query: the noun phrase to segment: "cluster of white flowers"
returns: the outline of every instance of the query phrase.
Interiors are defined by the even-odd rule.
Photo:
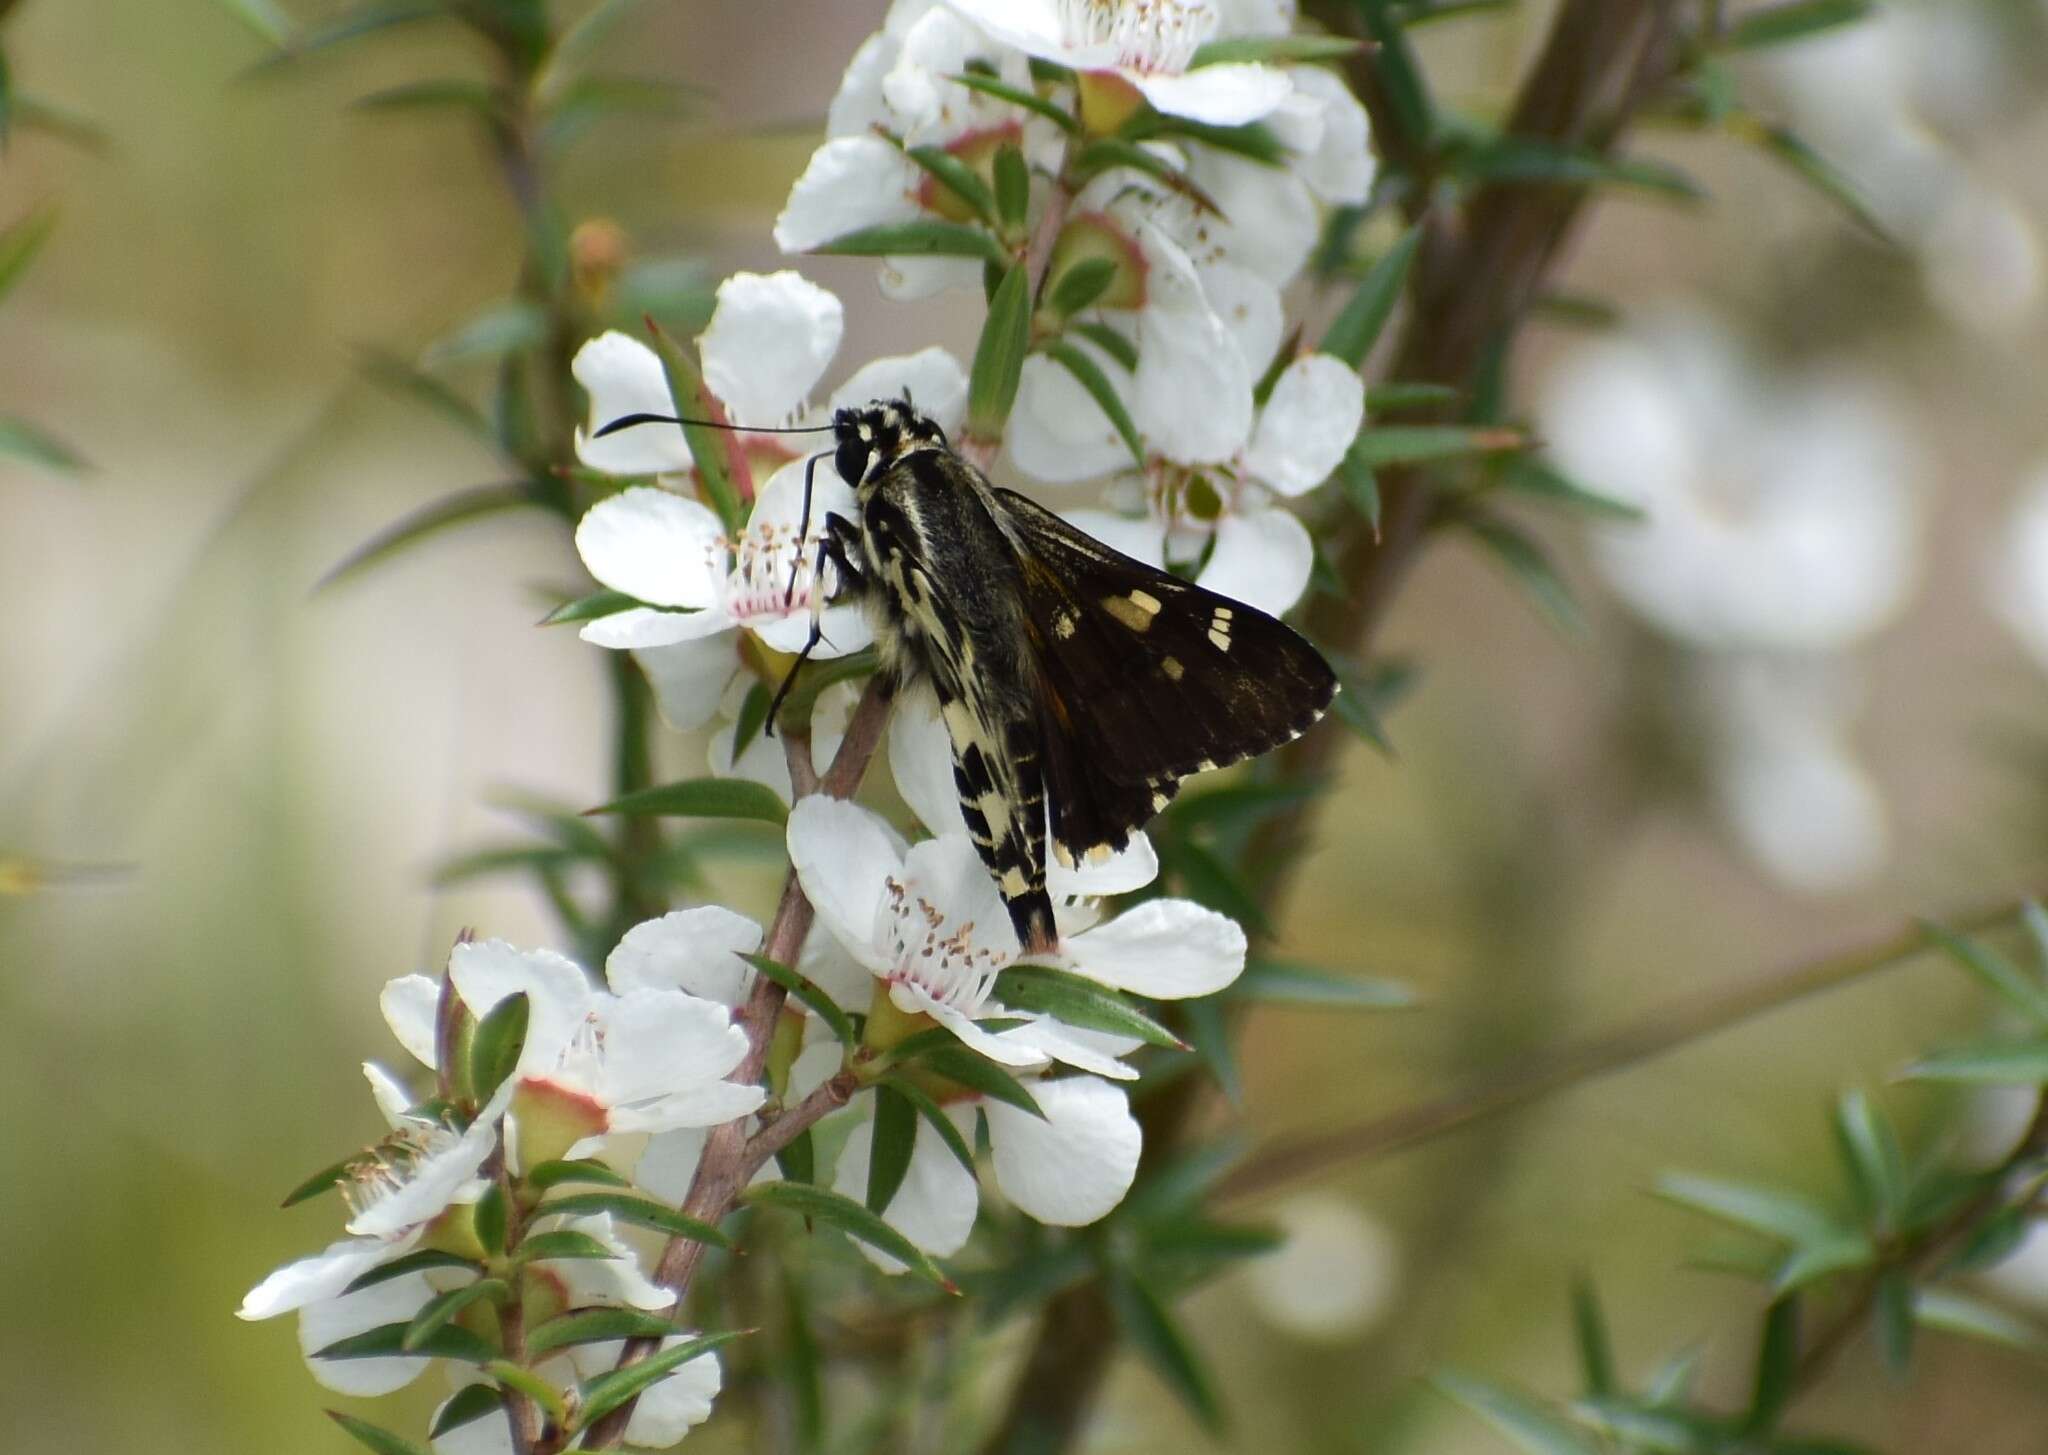
[[[1605,527],[1593,542],[1595,564],[1618,597],[1649,626],[1687,648],[1718,803],[1734,834],[1768,872],[1790,887],[1817,892],[1851,885],[1880,867],[1887,844],[1883,801],[1848,746],[1860,696],[1850,651],[1888,623],[1912,593],[1920,570],[1919,449],[1901,410],[1867,380],[1840,371],[1784,379],[1746,357],[1714,324],[1694,313],[1666,313],[1627,336],[1583,347],[1556,370],[1541,406],[1543,432],[1563,469],[1597,489],[1643,508],[1643,522]]]

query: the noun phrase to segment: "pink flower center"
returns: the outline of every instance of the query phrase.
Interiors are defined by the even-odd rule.
[[[892,920],[884,947],[895,967],[885,978],[891,983],[911,984],[935,1000],[972,1016],[983,1005],[1008,958],[996,949],[974,943],[974,921],[951,924],[943,910],[892,875],[886,881],[886,908]]]
[[[1197,48],[1213,34],[1221,17],[1208,0],[1062,0],[1059,11],[1063,39],[1076,46],[1109,46],[1115,49],[1118,65],[1141,73],[1179,74],[1185,71]]]
[[[727,582],[726,607],[735,621],[743,625],[758,619],[780,619],[810,610],[817,583],[815,565],[816,529],[807,544],[799,542],[795,523],[771,523],[749,526],[736,543],[733,568]]]

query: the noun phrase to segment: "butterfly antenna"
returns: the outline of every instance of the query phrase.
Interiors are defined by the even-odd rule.
[[[746,427],[718,421],[645,413],[633,413],[614,419],[595,431],[593,438],[602,438],[629,428],[651,423],[686,425],[754,434],[793,434],[831,432],[833,425],[790,427]]]

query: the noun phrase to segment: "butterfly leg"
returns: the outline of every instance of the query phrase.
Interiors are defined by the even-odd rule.
[[[824,565],[829,562],[837,568],[842,593],[858,596],[865,585],[865,576],[851,563],[848,544],[857,541],[857,529],[837,514],[827,514],[824,519],[814,567],[814,587],[811,600],[809,630],[805,644],[779,685],[771,702],[763,731],[772,738],[778,712],[793,686],[802,667],[822,639],[822,615],[826,600],[822,586]]]

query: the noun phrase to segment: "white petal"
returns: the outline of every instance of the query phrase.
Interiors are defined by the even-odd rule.
[[[836,1037],[820,1018],[813,1015],[807,1019],[805,1027],[806,1043],[789,1067],[786,1100],[791,1103],[799,1102],[840,1071],[845,1053]]]
[[[715,604],[727,564],[722,528],[716,515],[703,503],[644,485],[597,502],[583,518],[576,531],[576,546],[587,568],[600,583],[654,606],[702,608]]]
[[[627,1424],[624,1440],[627,1445],[658,1449],[675,1445],[693,1428],[709,1418],[713,1403],[722,1386],[722,1371],[716,1352],[708,1352],[683,1364],[676,1372],[656,1382],[642,1393]],[[661,1350],[670,1349],[687,1341],[683,1335],[663,1339]],[[616,1358],[616,1349],[601,1367],[609,1369]]]
[[[414,974],[394,979],[387,983],[380,995],[379,1004],[389,1028],[404,1049],[429,1068],[435,1068],[437,1051],[436,1027],[440,989],[438,981],[422,975]]]
[[[841,1009],[865,1011],[871,1001],[874,987],[874,976],[866,966],[854,959],[830,930],[821,925],[815,925],[805,940],[797,968],[814,984],[820,987]]]
[[[616,475],[675,473],[689,468],[693,459],[679,425],[645,423],[599,439],[596,432],[613,421],[636,412],[671,416],[677,413],[660,358],[645,344],[619,331],[610,331],[582,345],[572,364],[572,373],[590,397],[589,429],[577,431],[575,444],[578,457],[589,468]]]
[[[375,1267],[410,1250],[413,1238],[397,1244],[373,1238],[354,1238],[337,1241],[318,1254],[299,1259],[275,1270],[245,1296],[236,1316],[250,1321],[266,1319],[335,1297],[355,1279]]]
[[[686,611],[674,611],[637,607],[592,620],[580,628],[579,635],[584,642],[611,649],[652,650],[710,639],[730,630],[734,624],[729,615],[717,607]]]
[[[742,1002],[752,979],[752,969],[738,956],[759,951],[763,932],[756,922],[721,906],[706,905],[647,920],[628,930],[606,961],[606,978],[615,995],[648,988],[673,988],[736,1008]]]
[[[1065,948],[1077,971],[1109,987],[1159,999],[1179,999],[1211,994],[1232,984],[1242,972],[1246,950],[1245,933],[1229,918],[1186,900],[1158,899],[1139,904],[1111,921],[1076,936]]]
[[[799,459],[781,466],[762,488],[740,544],[739,565],[728,585],[724,603],[736,619],[776,650],[795,653],[803,649],[809,637],[816,586],[814,571],[827,516],[856,519],[858,510],[852,490],[829,465],[814,470],[809,461]],[[857,605],[827,606],[819,623],[822,635],[813,657],[830,658],[858,650],[872,642],[872,630]],[[836,589],[836,575],[828,570],[825,579],[828,598]]]
[[[1002,1065],[1015,1069],[1032,1069],[1048,1064],[1049,1057],[1037,1048],[1006,1039],[1003,1035],[982,1027],[970,1016],[952,1006],[936,1000],[917,986],[908,982],[895,982],[890,987],[891,999],[900,1009],[927,1014],[955,1035],[968,1048]]]
[[[1357,372],[1330,354],[1312,353],[1295,360],[1281,373],[1262,413],[1243,463],[1250,474],[1285,496],[1299,496],[1325,481],[1352,444],[1364,419],[1364,383]]]
[[[1215,313],[1237,342],[1242,355],[1254,375],[1262,376],[1280,348],[1285,327],[1284,312],[1277,286],[1251,269],[1220,259],[1199,263],[1197,270],[1202,289]]]
[[[389,1071],[374,1062],[364,1062],[362,1068],[380,1112],[394,1129],[402,1125],[405,1114],[416,1101],[408,1087]]]
[[[1070,483],[1109,474],[1132,465],[1130,452],[1096,401],[1066,368],[1045,355],[1033,353],[1023,363],[1017,398],[1004,442],[1011,462],[1023,473],[1048,484]],[[1123,391],[1127,410],[1132,407],[1131,383],[1118,365],[1105,365],[1104,374]],[[1074,345],[1103,367],[1105,358],[1091,343],[1078,342]]]
[[[516,1085],[516,1078],[508,1078],[499,1093],[455,1143],[421,1160],[404,1184],[350,1219],[345,1229],[355,1235],[394,1240],[408,1236],[454,1204],[473,1200],[482,1190],[476,1174],[496,1146],[504,1107]]]
[[[956,936],[991,954],[1002,964],[1014,960],[1021,949],[1004,903],[971,839],[964,833],[955,833],[913,844],[904,859],[903,881],[910,904],[903,913],[913,919],[920,943],[927,923],[940,941]],[[923,909],[928,905],[938,918],[931,924]],[[909,939],[899,931],[898,938]]]
[[[921,1116],[917,1118],[911,1157],[901,1185],[882,1214],[885,1221],[925,1252],[943,1257],[959,1250],[970,1236],[980,1201],[975,1177],[958,1162],[935,1129]],[[840,1153],[834,1176],[834,1191],[864,1203],[869,1174],[874,1122],[871,1114],[853,1129]],[[905,1271],[906,1265],[860,1241],[857,1245],[871,1262],[888,1274]]]
[[[467,1421],[432,1438],[428,1445],[434,1455],[514,1455],[509,1426],[501,1411]],[[449,1401],[445,1399],[435,1410],[429,1421],[429,1429],[437,1424]]]
[[[636,649],[633,656],[653,688],[659,713],[669,726],[681,732],[693,731],[709,720],[739,665],[736,633],[724,633],[662,646]]]
[[[673,989],[635,989],[604,1006],[600,1018],[602,1041],[598,1094],[607,1106],[624,1107],[695,1090],[726,1077],[747,1054],[747,1036],[733,1021],[729,1006]],[[663,1130],[665,1126],[642,1122],[632,1130]]]
[[[1133,404],[1148,447],[1184,464],[1220,463],[1234,459],[1249,439],[1252,423],[1252,374],[1234,338],[1210,308],[1188,256],[1154,224],[1141,221],[1137,230],[1148,261],[1148,300],[1139,317],[1140,351]]]
[[[1308,531],[1294,515],[1279,509],[1258,509],[1243,515],[1226,515],[1217,524],[1214,551],[1197,579],[1201,586],[1276,616],[1289,610],[1305,591],[1313,566],[1314,547]]]
[[[524,951],[496,939],[458,944],[450,957],[450,975],[465,1004],[480,1021],[503,999],[519,992],[528,995],[528,1030],[518,1066],[519,1073],[544,1075],[554,1070],[594,1003],[594,992],[584,970],[564,957],[548,950]]]
[[[1082,51],[1073,45],[1062,24],[1059,6],[1052,0],[945,0],[951,8],[974,22],[995,39],[1040,59],[1061,61],[1078,66],[1087,64]],[[1101,55],[1092,58],[1097,65],[1107,64],[1114,50],[1104,46]]]
[[[1293,87],[1285,71],[1259,63],[1225,63],[1199,67],[1179,75],[1121,72],[1158,111],[1213,125],[1230,126],[1246,124],[1268,115],[1286,99]]]
[[[331,1344],[387,1324],[409,1322],[435,1293],[424,1275],[415,1273],[376,1284],[352,1294],[309,1304],[300,1310],[298,1333],[300,1347],[317,1382],[334,1392],[366,1398],[391,1393],[411,1383],[428,1366],[426,1355],[362,1359],[316,1360],[310,1356]]]
[[[744,427],[768,427],[785,423],[804,404],[839,345],[844,329],[843,307],[834,295],[787,269],[770,275],[738,272],[721,283],[712,317],[698,341],[706,385],[727,408],[729,419]]]
[[[895,64],[901,44],[897,36],[878,31],[862,42],[850,60],[826,115],[826,134],[833,137],[866,134],[878,126],[886,127],[892,120],[881,90],[884,78]]]
[[[709,1131],[709,1127],[682,1127],[652,1135],[633,1172],[633,1181],[643,1190],[672,1205],[679,1205],[687,1198]]]
[[[1139,561],[1157,568],[1164,567],[1165,527],[1151,516],[1131,517],[1116,515],[1106,511],[1083,509],[1063,512],[1066,520],[1103,543]]]
[[[950,433],[956,431],[964,420],[967,392],[967,374],[955,357],[944,348],[932,346],[911,355],[877,359],[861,367],[831,394],[828,404],[831,409],[865,406],[874,400],[911,398],[916,407]]]
[[[967,833],[954,775],[951,744],[932,693],[920,689],[905,695],[893,713],[888,731],[888,763],[899,794],[929,832],[938,835]]]
[[[1004,1039],[1040,1050],[1057,1062],[1097,1075],[1117,1080],[1135,1080],[1140,1073],[1114,1055],[1089,1044],[1072,1033],[1074,1029],[1052,1020],[1041,1019],[1002,1033]]]
[[[1335,72],[1311,64],[1290,69],[1297,99],[1311,97],[1321,107],[1321,124],[1313,152],[1294,161],[1292,168],[1324,202],[1337,206],[1363,204],[1369,195],[1376,167],[1369,143],[1369,123],[1366,111]]]
[[[1055,860],[1047,865],[1048,891],[1057,898],[1107,896],[1128,893],[1144,887],[1157,878],[1160,866],[1156,851],[1144,831],[1135,831],[1125,848],[1096,863],[1081,862],[1070,868]]]
[[[1122,1090],[1092,1076],[1037,1082],[1031,1089],[1045,1119],[992,1100],[985,1101],[996,1180],[1007,1198],[1023,1212],[1045,1224],[1074,1227],[1095,1221],[1113,1209],[1129,1189],[1137,1167],[1143,1137]]]
[[[875,135],[835,137],[815,151],[774,226],[774,239],[783,252],[806,252],[861,228],[916,218],[921,212],[914,198],[920,175],[895,147]]]
[[[1322,211],[1307,184],[1286,168],[1276,168],[1214,148],[1193,148],[1188,173],[1219,207],[1223,220],[1210,219],[1206,226],[1212,242],[1235,263],[1248,267],[1282,289],[1289,285],[1303,269],[1320,235]]]
[[[842,800],[812,794],[796,803],[788,820],[787,841],[791,862],[822,923],[854,958],[873,971],[887,969],[890,962],[877,951],[876,938],[886,879],[901,868],[902,860],[882,822],[869,811]]]

